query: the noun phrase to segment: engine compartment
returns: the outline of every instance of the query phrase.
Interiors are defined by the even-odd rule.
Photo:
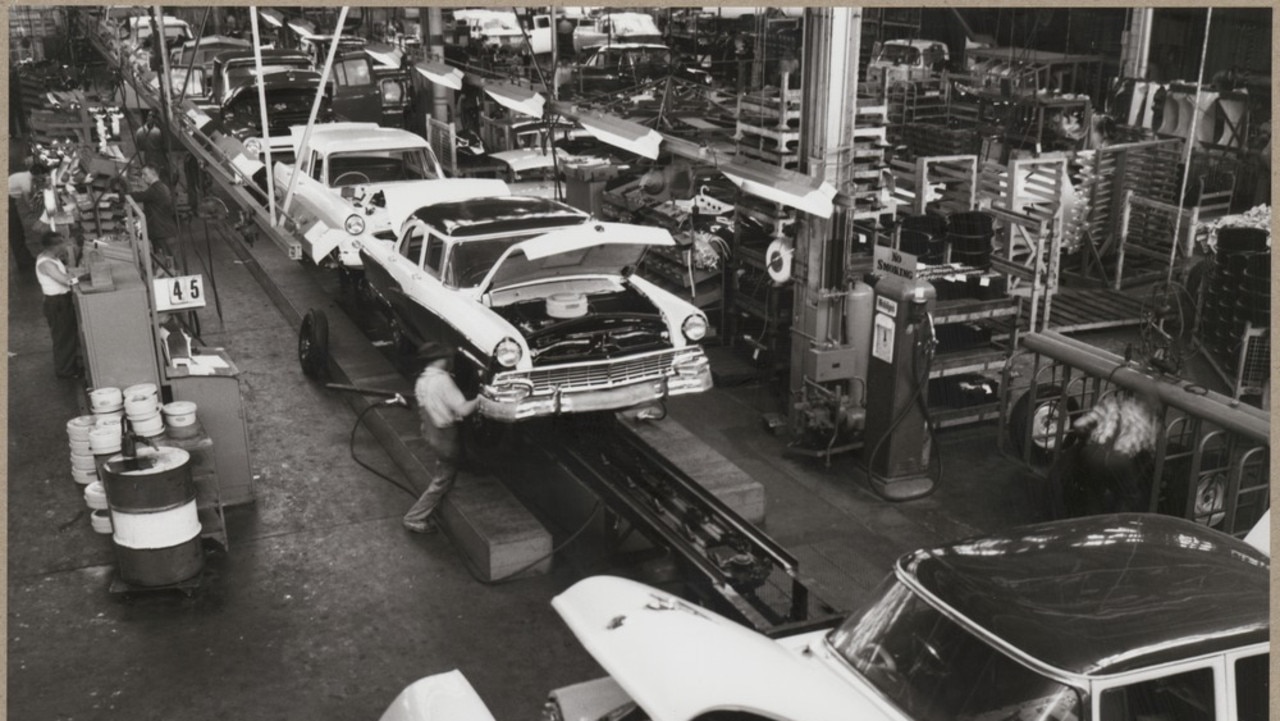
[[[576,289],[587,305],[586,312],[578,317],[559,318],[548,312],[548,299],[565,293],[562,283],[544,293],[521,293],[521,299],[493,309],[521,332],[527,341],[535,365],[564,362],[604,359],[671,347],[668,328],[659,311],[650,300],[630,286],[623,283],[591,288],[589,293]]]

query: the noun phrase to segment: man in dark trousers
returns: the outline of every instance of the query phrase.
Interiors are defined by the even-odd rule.
[[[167,258],[172,256],[172,243],[178,236],[178,228],[173,198],[170,189],[161,181],[159,173],[154,165],[149,164],[142,166],[141,173],[143,189],[129,192],[129,197],[143,205],[148,237],[153,248]]]
[[[71,290],[77,280],[71,267],[74,251],[67,239],[53,231],[46,231],[41,240],[42,250],[35,262],[36,273],[43,295],[43,311],[50,329],[52,338],[55,373],[59,378],[82,378],[83,372],[79,356],[79,343],[78,324]]]
[[[415,383],[414,393],[421,422],[421,431],[434,457],[428,461],[428,486],[404,517],[403,524],[407,530],[417,533],[434,533],[439,529],[434,516],[444,496],[454,484],[461,453],[457,424],[476,410],[478,399],[467,400],[456,384],[449,370],[455,351],[445,344],[429,341],[418,348],[417,359],[426,365]]]

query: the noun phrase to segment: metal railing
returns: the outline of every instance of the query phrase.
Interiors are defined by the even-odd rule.
[[[1068,447],[1073,423],[1110,395],[1129,392],[1145,400],[1157,419],[1147,510],[1187,518],[1237,536],[1244,536],[1269,508],[1269,413],[1192,383],[1150,373],[1114,354],[1054,332],[1024,334],[1023,347],[1033,354],[1030,387],[1023,393],[1010,392],[1008,373],[1002,386],[1001,450],[1015,456],[1038,473],[1048,473]]]

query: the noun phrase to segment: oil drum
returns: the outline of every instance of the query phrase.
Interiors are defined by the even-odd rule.
[[[202,570],[204,561],[197,507],[197,490],[192,478],[188,451],[163,446],[155,453],[130,459],[118,454],[107,461],[103,469],[103,480],[112,522],[112,540],[121,580],[139,586],[152,587],[176,584],[193,577]]]

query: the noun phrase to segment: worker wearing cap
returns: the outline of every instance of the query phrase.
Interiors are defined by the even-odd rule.
[[[169,187],[162,181],[157,166],[148,163],[141,168],[142,185],[139,189],[128,192],[129,197],[142,204],[146,223],[147,236],[153,248],[166,259],[172,255],[172,244],[176,242],[179,231],[172,193]]]
[[[452,486],[457,474],[457,466],[461,455],[457,424],[476,410],[478,399],[466,400],[449,371],[455,351],[445,344],[431,341],[422,345],[417,352],[417,359],[426,365],[415,383],[414,393],[421,421],[422,433],[434,456],[428,463],[428,486],[404,517],[403,524],[407,530],[417,533],[433,533],[439,529],[434,517],[442,499]]]

